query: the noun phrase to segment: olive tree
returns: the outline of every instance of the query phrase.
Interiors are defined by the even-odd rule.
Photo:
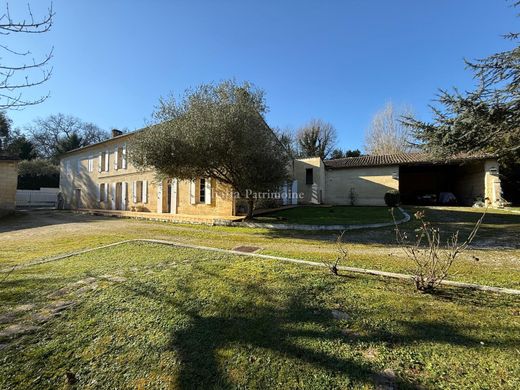
[[[218,84],[204,84],[188,90],[178,99],[172,96],[161,100],[153,116],[155,123],[135,134],[130,150],[130,158],[137,167],[143,169],[154,169],[161,177],[174,177],[180,179],[194,179],[198,177],[211,177],[229,185],[242,197],[247,198],[249,206],[248,218],[251,218],[255,200],[254,193],[276,190],[286,178],[287,172],[288,155],[283,145],[265,122],[263,116],[267,109],[263,92],[248,83],[239,84],[234,81],[225,81]]]

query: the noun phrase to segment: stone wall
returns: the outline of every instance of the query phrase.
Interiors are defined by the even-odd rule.
[[[17,177],[18,177],[17,168],[17,161],[7,160],[0,160],[0,216],[10,213],[14,211],[16,206],[15,199],[16,201]]]
[[[385,206],[384,197],[385,193],[390,190],[397,190],[399,185],[397,178],[393,178],[398,174],[398,166],[381,166],[379,167],[349,168],[347,169],[332,169],[326,170],[326,188],[325,203],[336,205],[350,205],[352,202],[352,194],[354,198],[353,205],[366,206]]]
[[[306,204],[317,204],[325,202],[326,193],[325,176],[326,178],[324,163],[319,157],[314,158],[298,159],[294,161],[293,170],[293,179],[297,181],[297,191],[303,195],[303,198],[299,200],[299,203]],[[313,169],[313,184],[306,184],[306,175],[307,169]]]

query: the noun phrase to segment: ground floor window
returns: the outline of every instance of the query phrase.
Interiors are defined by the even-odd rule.
[[[101,183],[100,185],[99,183],[99,201],[102,202],[106,200],[106,185],[105,183]]]
[[[202,203],[204,203],[206,199],[206,180],[203,178],[200,179],[199,201]]]
[[[136,181],[135,183],[134,181],[133,194],[133,202],[136,203],[141,203],[143,200],[143,181]]]

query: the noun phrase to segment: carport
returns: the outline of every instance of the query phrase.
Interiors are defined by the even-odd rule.
[[[399,166],[399,187],[402,203],[412,205],[449,205],[472,206],[476,200],[485,198],[486,190],[485,186],[486,174],[485,163],[482,159],[474,161],[454,161],[404,164]]]

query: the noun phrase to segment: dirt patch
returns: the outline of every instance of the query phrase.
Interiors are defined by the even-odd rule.
[[[262,248],[254,246],[253,246],[238,246],[232,249],[235,251],[247,253],[254,253]]]
[[[32,325],[26,324],[14,324],[5,328],[1,331],[0,332],[0,337],[3,338],[11,338],[19,336],[25,334],[31,333],[37,330],[39,328],[37,327]]]

